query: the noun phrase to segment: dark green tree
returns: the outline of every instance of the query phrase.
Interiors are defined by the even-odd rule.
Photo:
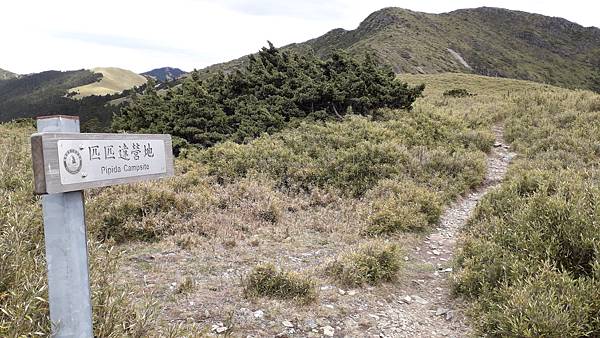
[[[357,59],[342,51],[335,52],[327,60],[321,60],[313,54],[301,54],[277,49],[269,41],[269,46],[263,48],[256,54],[250,55],[244,67],[228,74],[219,72],[203,79],[196,70],[180,86],[169,89],[163,94],[157,92],[152,82],[148,84],[144,94],[133,97],[131,104],[115,115],[113,119],[113,129],[141,132],[168,133],[192,143],[204,146],[211,146],[223,140],[232,140],[236,142],[246,142],[264,133],[272,133],[303,119],[321,120],[340,119],[348,113],[367,115],[380,108],[409,109],[422,92],[425,86],[410,87],[397,79],[392,70],[377,63],[373,56],[367,55],[362,59]]]

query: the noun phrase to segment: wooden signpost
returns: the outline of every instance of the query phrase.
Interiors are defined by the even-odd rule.
[[[78,117],[59,115],[37,118],[38,133],[31,136],[32,156],[34,176],[34,190],[36,194],[43,194],[42,201],[46,255],[48,270],[49,304],[54,337],[93,337],[91,304],[83,189],[162,178],[174,175],[171,135],[111,134],[80,134]]]

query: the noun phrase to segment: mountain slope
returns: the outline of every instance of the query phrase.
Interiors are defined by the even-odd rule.
[[[170,81],[177,79],[186,74],[186,72],[178,68],[166,67],[161,68],[157,68],[147,72],[142,73],[141,75],[149,76],[161,82],[165,82]]]
[[[34,117],[44,115],[58,114],[75,115],[80,116],[83,130],[101,131],[101,128],[108,125],[113,113],[117,111],[119,107],[107,104],[108,101],[113,100],[119,97],[128,95],[127,91],[122,94],[102,96],[90,96],[77,100],[67,97],[68,88],[82,86],[100,81],[102,75],[86,70],[78,70],[76,71],[50,71],[22,76],[0,82],[0,122],[8,121],[13,119]]]
[[[147,82],[146,78],[131,71],[114,67],[98,67],[91,70],[96,74],[101,74],[101,77],[99,81],[68,89],[69,94],[75,98],[79,98],[94,95],[100,95],[115,94],[123,92],[125,90],[140,86]]]
[[[19,75],[16,74],[11,72],[0,68],[0,80],[5,80],[15,78]]]
[[[586,28],[563,19],[504,9],[483,7],[474,9],[466,9],[440,14],[421,13],[398,8],[385,8],[371,14],[354,30],[335,29],[317,38],[305,42],[286,46],[297,51],[314,51],[317,55],[324,56],[336,49],[343,49],[355,54],[373,53],[382,61],[389,65],[398,73],[426,73],[459,72],[537,81],[572,88],[585,88],[600,91],[600,29],[594,27]],[[227,70],[234,68],[244,62],[244,58],[208,68]]]

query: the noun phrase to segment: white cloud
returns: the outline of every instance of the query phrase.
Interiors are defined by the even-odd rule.
[[[501,7],[563,17],[586,26],[600,26],[600,6],[586,0],[559,1],[473,0],[368,0],[308,0],[302,1],[286,0],[225,0],[218,2],[207,0],[173,0],[169,1],[147,0],[132,0],[128,1],[106,0],[99,2],[64,0],[21,0],[17,1],[3,1],[0,5],[2,16],[0,23],[0,68],[22,73],[37,72],[50,69],[68,70],[101,66],[116,66],[140,72],[163,66],[174,66],[189,70],[228,60],[254,52],[270,40],[277,46],[304,41],[338,27],[353,29],[370,13],[383,7],[394,6],[435,13],[445,12],[457,9],[484,6]]]

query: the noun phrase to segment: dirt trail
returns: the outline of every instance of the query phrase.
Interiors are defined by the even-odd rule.
[[[504,142],[502,129],[495,127],[496,142],[487,160],[487,172],[485,180],[481,187],[451,205],[442,216],[438,228],[418,246],[414,247],[408,258],[406,273],[408,282],[403,290],[407,293],[397,295],[395,302],[388,302],[385,309],[379,313],[378,327],[385,337],[464,337],[469,335],[470,328],[463,314],[464,304],[451,297],[449,281],[452,272],[451,263],[454,254],[457,234],[460,228],[465,225],[469,217],[482,197],[501,182],[506,173],[510,161],[515,155]]]

